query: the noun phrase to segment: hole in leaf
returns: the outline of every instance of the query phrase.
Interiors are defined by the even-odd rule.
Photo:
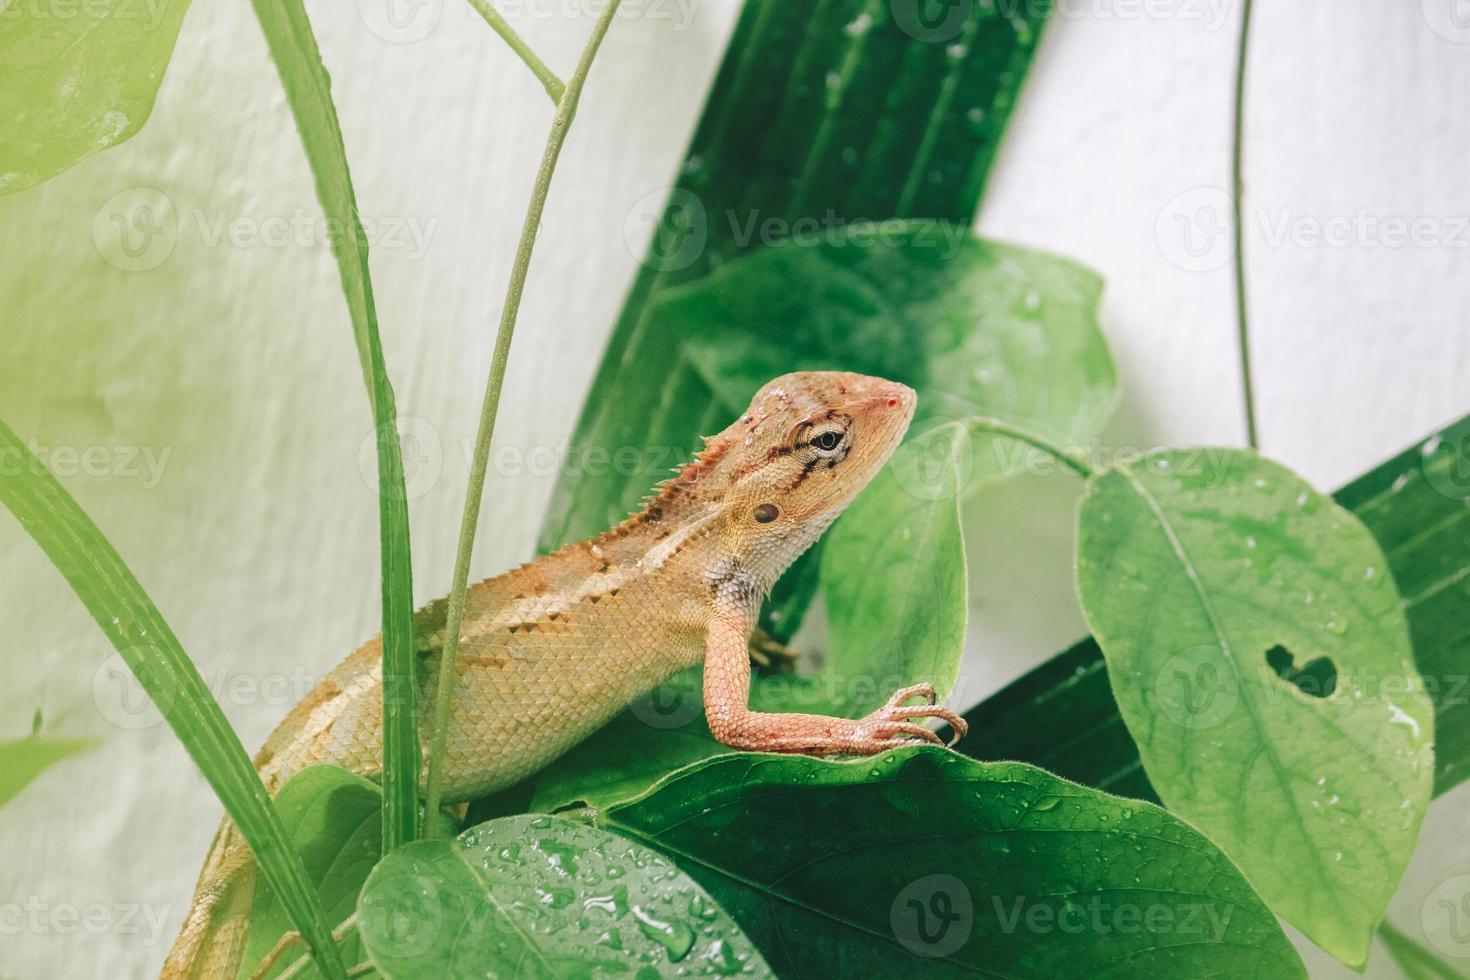
[[[1337,680],[1337,669],[1329,657],[1319,657],[1311,660],[1299,668],[1295,667],[1295,656],[1281,645],[1275,645],[1266,651],[1265,657],[1268,664],[1278,677],[1292,684],[1310,697],[1327,698],[1335,691]]]

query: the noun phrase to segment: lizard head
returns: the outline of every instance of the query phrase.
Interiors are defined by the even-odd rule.
[[[744,560],[769,586],[793,560],[809,547],[882,468],[904,436],[916,406],[916,394],[910,387],[884,379],[845,372],[799,372],[778,377],[761,388],[744,414],[710,442],[710,450],[718,453],[725,481],[722,497],[724,530]]]

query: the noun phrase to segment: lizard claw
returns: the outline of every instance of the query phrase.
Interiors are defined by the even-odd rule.
[[[955,735],[948,745],[952,746],[968,732],[968,725],[962,717],[947,707],[936,703],[937,694],[932,684],[925,682],[900,689],[892,695],[885,705],[860,722],[865,747],[874,752],[915,740],[930,742],[942,746],[946,744],[936,733],[914,720],[934,718],[947,723]],[[904,704],[915,697],[922,697],[926,703],[917,705]]]

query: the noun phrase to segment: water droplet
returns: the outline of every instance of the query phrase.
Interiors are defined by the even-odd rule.
[[[672,961],[677,962],[683,959],[692,947],[696,938],[694,930],[682,922],[660,920],[638,906],[633,906],[632,911],[638,922],[640,931],[647,937],[660,943],[667,951]]]

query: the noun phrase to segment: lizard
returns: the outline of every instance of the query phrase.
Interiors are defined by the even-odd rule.
[[[933,685],[921,682],[898,690],[878,710],[858,719],[750,710],[751,643],[762,601],[782,573],[826,530],[887,462],[907,431],[918,399],[911,387],[888,380],[846,372],[799,372],[777,377],[759,390],[745,413],[705,443],[702,451],[656,488],[641,510],[602,535],[563,548],[468,588],[456,660],[444,774],[445,803],[464,802],[512,785],[550,763],[671,675],[703,662],[703,700],[710,734],[730,749],[815,755],[871,755],[908,742],[944,743],[923,721],[946,721],[958,739],[966,733],[965,720],[938,702]],[[274,795],[290,775],[311,764],[332,764],[374,779],[381,776],[381,638],[362,645],[315,686],[266,741],[252,761],[268,792]],[[236,827],[226,817],[209,851],[185,923],[163,966],[162,980],[234,978],[243,954],[256,879],[254,859]],[[424,701],[431,704],[448,603],[441,599],[415,614],[416,648],[427,678]]]

